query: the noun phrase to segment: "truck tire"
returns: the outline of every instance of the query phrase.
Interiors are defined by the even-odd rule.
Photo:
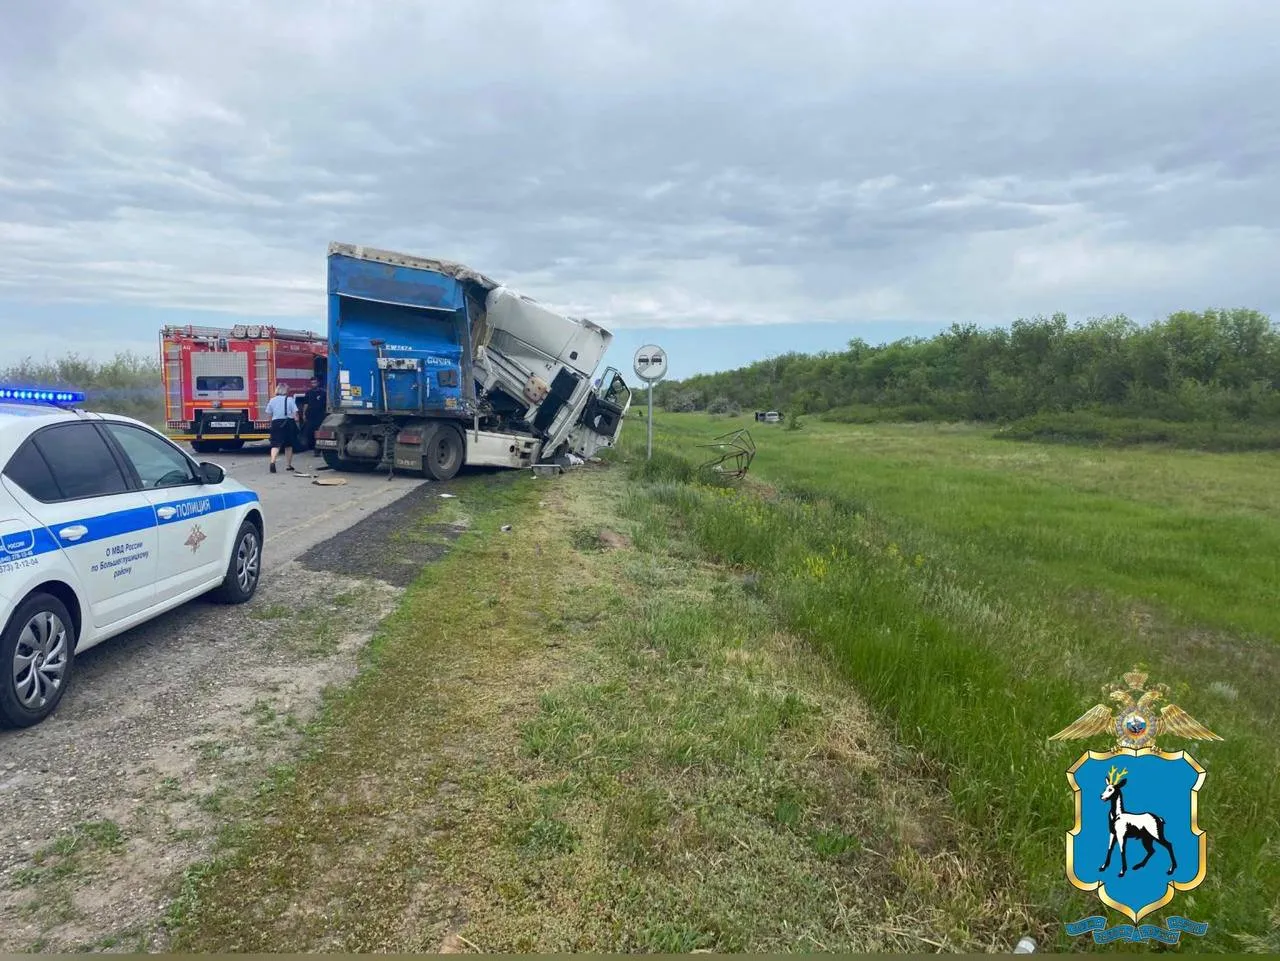
[[[194,441],[190,444],[194,452],[203,454],[217,452],[221,446],[219,442],[213,441]]]
[[[465,444],[461,433],[450,424],[438,424],[426,433],[423,439],[423,472],[431,479],[438,481],[447,481],[456,476],[465,459]]]

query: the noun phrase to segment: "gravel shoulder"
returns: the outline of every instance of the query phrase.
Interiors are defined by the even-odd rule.
[[[164,914],[180,891],[184,869],[204,857],[236,804],[256,792],[275,766],[291,758],[302,730],[319,707],[326,687],[347,683],[358,671],[361,651],[421,567],[442,555],[466,523],[459,508],[471,487],[495,480],[463,477],[447,485],[422,484],[346,528],[266,570],[254,601],[232,609],[198,600],[86,653],[77,665],[76,691],[50,720],[30,730],[0,733],[0,953],[27,951],[163,951],[167,941]],[[459,494],[457,500],[441,499],[441,491]]]

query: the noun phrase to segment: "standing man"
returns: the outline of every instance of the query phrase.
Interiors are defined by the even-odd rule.
[[[286,453],[286,470],[293,471],[292,460],[297,430],[296,416],[297,410],[294,398],[288,394],[288,387],[283,383],[277,383],[275,394],[267,404],[267,409],[270,419],[270,472],[275,474],[277,455],[282,448]]]
[[[327,395],[318,378],[312,377],[310,381],[310,386],[303,398],[303,425],[302,450],[311,449],[314,457],[319,457],[320,453],[315,447],[315,431],[323,421],[326,413]]]

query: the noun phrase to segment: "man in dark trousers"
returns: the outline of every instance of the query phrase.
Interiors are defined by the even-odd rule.
[[[312,449],[314,457],[319,457],[320,453],[315,447],[315,432],[325,418],[327,396],[317,377],[312,377],[309,388],[302,400],[303,438],[303,450]]]

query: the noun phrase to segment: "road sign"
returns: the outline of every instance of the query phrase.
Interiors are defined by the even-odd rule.
[[[655,345],[645,345],[636,352],[632,366],[637,376],[648,385],[648,422],[647,459],[651,458],[653,425],[652,417],[653,411],[653,386],[664,377],[667,371],[667,356],[665,350]]]
[[[650,384],[660,381],[665,375],[667,371],[667,354],[661,347],[654,345],[647,345],[642,347],[636,352],[634,360],[634,371],[640,379]]]

